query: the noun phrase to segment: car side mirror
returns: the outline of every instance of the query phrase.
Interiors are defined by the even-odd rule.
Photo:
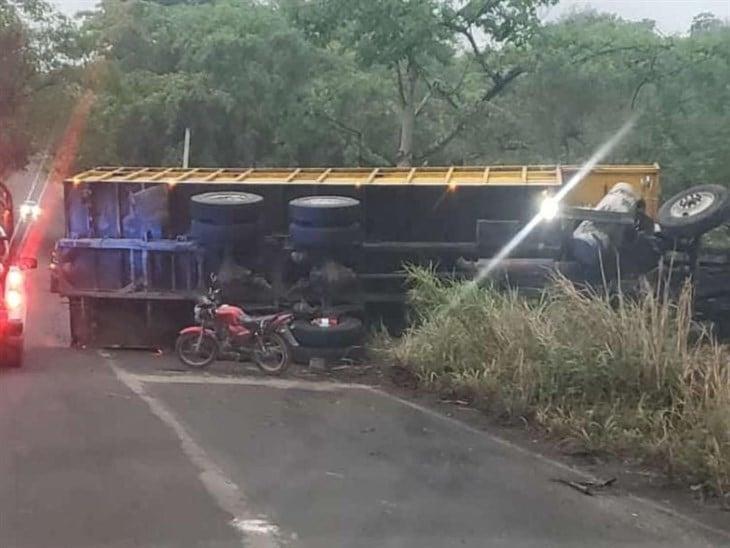
[[[37,269],[38,265],[37,259],[33,257],[21,257],[17,262],[17,266],[22,270],[32,270]]]

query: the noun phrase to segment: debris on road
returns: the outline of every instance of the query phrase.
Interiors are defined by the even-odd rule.
[[[605,489],[611,486],[615,483],[617,478],[614,477],[607,480],[598,482],[590,481],[575,481],[562,478],[554,478],[552,481],[568,486],[586,495],[591,496],[595,494],[593,490],[598,490]]]

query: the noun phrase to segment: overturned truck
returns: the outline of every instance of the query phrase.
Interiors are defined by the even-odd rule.
[[[72,341],[78,345],[157,346],[172,343],[178,328],[192,321],[192,302],[206,289],[210,274],[216,274],[227,301],[258,311],[288,307],[331,315],[338,311],[359,318],[398,314],[407,293],[403,264],[430,265],[445,274],[469,274],[494,255],[540,211],[540,206],[579,173],[577,166],[486,166],[482,167],[339,169],[258,169],[100,168],[81,173],[64,182],[66,224],[65,237],[57,242],[52,265],[52,289],[69,300]],[[674,207],[675,227],[692,220],[691,237],[673,235],[669,246],[659,237],[659,168],[655,164],[594,167],[566,196],[558,220],[540,223],[500,266],[495,275],[519,284],[538,285],[547,272],[560,270],[575,277],[590,277],[609,252],[623,251],[626,272],[651,270],[666,249],[678,250],[677,241],[690,242],[679,250],[689,270],[698,268],[695,210],[702,220],[725,196],[695,194]],[[348,337],[334,328],[331,337]],[[716,227],[722,215],[715,214],[711,224]]]

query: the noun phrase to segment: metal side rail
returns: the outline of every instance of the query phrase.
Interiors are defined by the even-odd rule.
[[[167,240],[150,241],[127,239],[61,239],[56,246],[52,268],[52,284],[56,292],[69,297],[80,296],[125,299],[179,300],[190,300],[204,288],[204,255],[197,243],[189,241]]]

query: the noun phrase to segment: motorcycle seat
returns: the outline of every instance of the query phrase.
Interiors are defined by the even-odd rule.
[[[265,324],[271,321],[280,314],[269,314],[271,315],[253,316],[247,316],[242,319],[243,323],[245,327],[256,327],[260,325]]]

